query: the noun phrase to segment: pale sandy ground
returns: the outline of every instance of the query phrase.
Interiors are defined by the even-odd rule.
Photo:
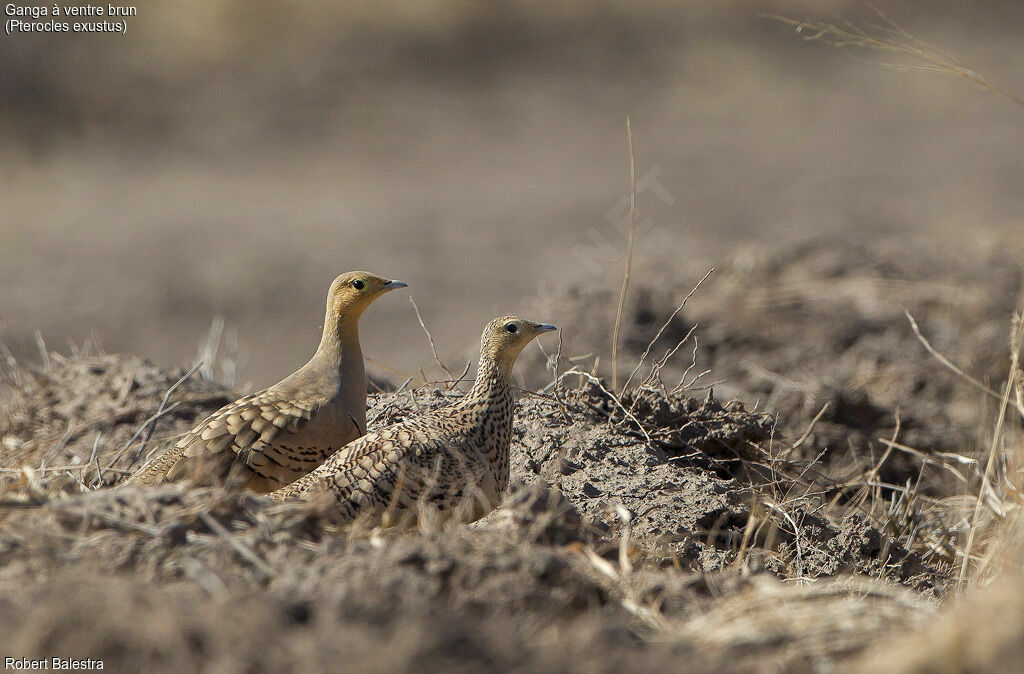
[[[302,363],[317,342],[325,289],[336,273],[361,267],[407,280],[443,357],[459,368],[473,352],[481,324],[498,314],[529,311],[530,297],[567,281],[603,283],[621,273],[623,238],[607,218],[627,190],[624,117],[632,115],[638,176],[655,175],[666,193],[651,189],[638,194],[640,213],[654,224],[638,244],[635,277],[687,290],[702,270],[768,243],[822,236],[835,238],[912,237],[944,249],[1002,237],[1011,248],[1024,244],[1023,109],[949,78],[882,69],[820,44],[803,44],[792,30],[756,16],[781,5],[746,3],[715,13],[700,3],[679,9],[679,23],[650,27],[652,37],[616,44],[614,32],[593,38],[568,31],[562,44],[496,49],[487,65],[433,61],[411,68],[388,63],[330,96],[326,111],[316,88],[295,79],[306,64],[289,62],[267,78],[298,93],[282,95],[301,113],[276,121],[243,97],[203,90],[145,132],[125,132],[117,114],[53,123],[29,142],[16,124],[7,127],[0,164],[0,336],[21,355],[33,354],[36,327],[52,348],[98,333],[106,350],[139,353],[166,365],[190,362],[214,317],[222,314],[248,362],[244,381],[265,386]],[[903,4],[891,11],[905,26],[1011,90],[1024,91],[1019,16],[991,2],[972,9],[954,3],[926,3],[928,8]],[[366,354],[406,373],[433,363],[405,292],[386,297],[366,315],[363,325]],[[138,88],[139,106],[155,85],[128,79],[118,86]],[[813,16],[816,8],[789,2],[780,9]]]

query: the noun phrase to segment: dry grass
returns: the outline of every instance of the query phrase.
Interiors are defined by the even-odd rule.
[[[1010,461],[1004,477],[997,482],[989,499],[978,498],[975,507],[982,521],[989,520],[984,527],[978,519],[971,519],[971,530],[976,548],[969,557],[964,550],[965,561],[971,561],[969,582],[963,596],[950,600],[934,618],[919,626],[917,630],[898,639],[886,639],[849,667],[849,671],[935,672],[940,671],[1002,672],[1017,670],[1024,653],[1024,613],[1020,599],[1024,586],[1020,580],[1024,571],[1024,519],[1022,515],[1020,490],[1024,442],[1018,434],[1016,448],[1005,449]]]
[[[930,458],[952,471],[972,488],[966,496],[934,500],[922,507],[912,503],[923,500],[909,484],[902,492],[898,520],[890,508],[890,526],[895,525],[896,532],[920,537],[926,518],[950,521],[957,535],[921,542],[933,546],[932,552],[950,554],[958,561],[957,594],[962,595],[937,618],[923,625],[918,616],[907,616],[905,624],[917,621],[919,632],[888,640],[851,667],[850,671],[895,671],[904,672],[961,671],[996,672],[1017,668],[1024,651],[1024,617],[1019,600],[1024,542],[1021,483],[1024,476],[1024,440],[1019,423],[1011,423],[1016,411],[1024,418],[1024,371],[1021,366],[1021,350],[1024,343],[1024,287],[1019,311],[1011,318],[1009,334],[1009,370],[1000,392],[982,383],[933,347],[909,312],[905,313],[915,334],[928,353],[967,384],[999,402],[987,453],[976,458],[957,455]],[[836,47],[881,53],[904,59],[903,63],[880,63],[885,66],[957,77],[982,90],[994,93],[1024,107],[1024,99],[1002,88],[906,31],[877,9],[878,21],[859,24],[843,20],[837,22],[799,21],[783,17],[773,17],[795,27],[808,40],[819,40]],[[898,428],[879,463],[863,481],[866,488],[892,450],[918,452],[897,442]],[[943,460],[952,459],[955,466]]]
[[[60,495],[63,472],[90,474],[95,456],[110,457],[110,442],[89,437],[82,449],[104,447],[80,467],[21,468],[29,489],[51,499],[42,513],[5,521],[9,538],[0,537],[0,549],[19,556],[26,551],[14,542],[29,540],[29,554],[74,554],[78,565],[125,559],[128,549],[135,549],[127,573],[147,580],[158,594],[177,568],[189,581],[222,602],[237,596],[237,587],[271,586],[268,601],[278,601],[275,586],[309,583],[292,576],[295,569],[314,566],[322,572],[341,563],[352,569],[367,564],[408,584],[416,576],[390,559],[391,552],[410,544],[439,554],[469,586],[460,591],[485,594],[497,604],[508,600],[486,588],[489,575],[472,570],[496,554],[491,548],[499,541],[526,536],[518,549],[501,548],[502,563],[544,570],[532,557],[564,559],[573,571],[568,579],[538,577],[544,592],[556,592],[566,582],[578,593],[597,593],[603,609],[582,612],[607,625],[609,612],[625,621],[643,641],[633,644],[634,658],[649,657],[664,647],[694,649],[712,662],[737,657],[753,666],[763,661],[766,648],[779,663],[837,662],[864,649],[881,633],[916,622],[905,614],[916,600],[926,616],[928,602],[874,581],[789,586],[762,577],[747,581],[739,568],[706,576],[713,599],[709,603],[691,596],[692,573],[655,563],[635,528],[646,513],[615,507],[616,529],[606,533],[569,533],[567,548],[549,547],[553,522],[566,531],[588,527],[563,500],[547,498],[543,507],[516,511],[519,496],[489,523],[466,528],[448,524],[404,535],[357,527],[339,529],[326,513],[306,513],[216,491],[96,492],[89,498]],[[606,436],[615,443],[640,435],[644,449],[665,445],[667,429],[641,413],[588,372],[575,370],[560,377],[579,375],[598,396],[557,385],[552,391],[563,403],[542,408],[545,398],[532,399],[532,408],[557,417],[558,428],[610,428]],[[777,518],[762,518],[759,531],[744,540],[740,554],[788,557],[785,551],[772,551],[775,527],[796,538],[796,559],[782,559],[781,576],[798,580],[809,578],[807,554],[821,542],[804,532],[805,506],[812,501],[802,498],[764,499]],[[194,369],[151,394],[159,410],[168,411],[179,388],[196,385],[189,378]],[[436,388],[418,402],[403,403],[405,394],[392,394],[390,399],[405,415],[418,405],[437,405],[458,392]],[[117,455],[135,449],[157,413],[137,424]],[[701,534],[710,550],[731,535],[717,523]],[[514,613],[516,630],[533,621],[544,624],[552,617],[519,609]],[[69,364],[66,359],[49,352],[48,371],[55,376]],[[779,476],[783,492],[806,489],[798,478]],[[350,585],[345,596],[370,598],[370,586]],[[483,621],[486,629],[496,628],[506,618],[490,617]],[[782,626],[778,621],[783,608],[795,617]],[[19,643],[30,643],[31,629],[19,631]],[[513,520],[512,529],[494,529],[503,518]],[[524,644],[527,653],[538,647],[532,636]],[[90,492],[94,487],[83,480],[76,491]],[[603,397],[609,402],[611,414],[596,404]],[[551,452],[558,444],[535,448],[536,453]],[[372,564],[369,557],[376,550],[385,556]],[[665,392],[648,390],[656,401]],[[127,427],[109,435],[123,438]],[[122,473],[112,473],[106,481],[116,481]],[[348,540],[343,547],[329,541]],[[625,435],[613,429],[626,425]]]
[[[628,146],[629,168],[629,222],[624,270],[612,334],[611,360],[612,380],[611,388],[618,393],[618,358],[619,338],[622,316],[625,305],[632,271],[634,243],[636,227],[636,192],[635,159],[633,144],[633,135],[630,119],[627,115],[626,124]]]
[[[833,47],[867,51],[901,59],[902,62],[870,61],[876,65],[903,70],[938,74],[961,79],[983,91],[997,94],[1018,105],[1024,106],[1024,98],[996,85],[977,72],[962,65],[952,56],[916,37],[891,19],[879,9],[870,5],[877,20],[858,23],[844,19],[833,22],[810,20],[800,20],[775,15],[768,17],[792,26],[808,41],[820,41]]]

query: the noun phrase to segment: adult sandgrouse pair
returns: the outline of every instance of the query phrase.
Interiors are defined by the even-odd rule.
[[[358,318],[374,299],[405,284],[361,271],[339,275],[330,288],[321,346],[306,365],[274,386],[231,403],[212,414],[172,447],[142,466],[125,484],[144,485],[189,479],[195,482],[219,481],[269,495],[276,500],[299,498],[332,504],[346,520],[365,516],[388,524],[421,513],[424,508],[475,516],[494,508],[509,483],[509,457],[514,399],[510,376],[516,357],[533,338],[556,327],[513,317],[496,318],[484,328],[477,377],[471,392],[456,404],[365,434],[366,378],[358,337]]]

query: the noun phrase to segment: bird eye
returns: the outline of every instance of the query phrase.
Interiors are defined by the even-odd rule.
[[[354,289],[360,290],[364,289],[365,285],[364,281],[358,279],[353,281],[352,282],[351,284]]]
[[[509,323],[505,325],[505,330],[510,333],[516,333],[518,330],[518,326],[514,323]]]

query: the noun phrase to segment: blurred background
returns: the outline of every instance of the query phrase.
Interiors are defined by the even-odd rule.
[[[225,348],[248,362],[239,386],[265,387],[304,363],[317,344],[327,286],[343,270],[365,269],[407,281],[442,357],[457,371],[474,352],[483,322],[509,312],[559,324],[559,307],[534,317],[538,299],[567,284],[617,286],[624,262],[623,204],[629,188],[625,119],[632,116],[641,229],[633,272],[638,282],[685,293],[707,268],[781,242],[823,237],[837,241],[908,240],[935,247],[1020,246],[1024,229],[1024,130],[1020,108],[950,77],[869,66],[860,55],[802,39],[792,27],[766,17],[878,19],[864,3],[835,0],[563,1],[396,0],[292,3],[281,0],[182,0],[140,4],[126,35],[1,35],[0,49],[0,337],[19,357],[34,358],[37,331],[52,349],[97,336],[105,350],[134,352],[168,366],[191,363],[217,317],[224,317]],[[1010,91],[1024,92],[1021,43],[1024,15],[1017,1],[910,0],[884,3],[888,17]],[[371,366],[372,373],[397,381],[421,367],[436,375],[429,348],[404,291],[383,298],[362,319],[364,353],[392,370]]]

